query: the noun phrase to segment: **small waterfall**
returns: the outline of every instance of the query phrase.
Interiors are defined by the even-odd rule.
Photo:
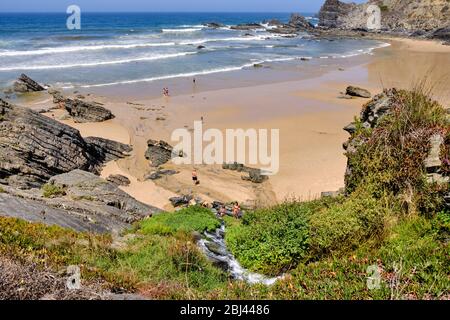
[[[230,273],[233,279],[237,280],[241,280],[251,284],[263,284],[269,286],[274,284],[278,280],[283,278],[283,276],[275,277],[271,278],[264,275],[251,272],[243,268],[226,247],[225,240],[225,226],[222,222],[222,226],[213,233],[205,232],[205,238],[199,240],[197,244],[209,259],[216,265]]]

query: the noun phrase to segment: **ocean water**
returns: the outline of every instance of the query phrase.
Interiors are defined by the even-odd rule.
[[[81,17],[81,30],[67,30],[66,25],[67,15],[52,13],[42,14],[0,13],[0,88],[8,87],[22,73],[26,73],[40,82],[67,88],[80,88],[105,87],[120,84],[130,84],[233,71],[251,67],[256,63],[265,63],[274,64],[293,63],[303,56],[315,59],[329,59],[347,57],[369,53],[374,49],[384,44],[378,42],[365,40],[343,40],[333,41],[313,39],[306,33],[295,38],[269,33],[263,29],[251,31],[241,31],[231,30],[229,26],[241,23],[260,22],[273,18],[288,22],[290,14],[285,13],[84,13]],[[218,22],[227,26],[219,29],[206,28],[203,24],[208,22]],[[305,14],[314,25],[318,22],[311,14]],[[204,49],[197,49],[201,45]]]

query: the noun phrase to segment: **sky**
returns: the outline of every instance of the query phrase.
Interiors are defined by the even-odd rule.
[[[136,12],[140,11],[151,12],[165,11],[218,12],[303,12],[317,12],[325,0],[68,0],[0,0],[0,12],[65,12],[68,6],[74,4],[79,6],[83,12],[117,12],[132,11]],[[355,0],[352,2],[366,2],[362,0]]]

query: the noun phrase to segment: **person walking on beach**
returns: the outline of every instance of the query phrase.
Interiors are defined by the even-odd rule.
[[[196,169],[195,168],[192,172],[192,178],[194,185],[198,185],[199,183],[198,177]]]

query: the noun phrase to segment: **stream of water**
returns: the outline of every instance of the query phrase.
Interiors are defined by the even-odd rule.
[[[269,286],[274,284],[278,280],[282,279],[284,276],[274,277],[270,277],[260,274],[251,272],[242,267],[232,254],[227,249],[225,241],[225,226],[223,223],[222,226],[213,233],[205,232],[205,238],[198,241],[198,245],[205,254],[212,262],[230,273],[233,279],[245,281],[250,284],[263,284]]]

